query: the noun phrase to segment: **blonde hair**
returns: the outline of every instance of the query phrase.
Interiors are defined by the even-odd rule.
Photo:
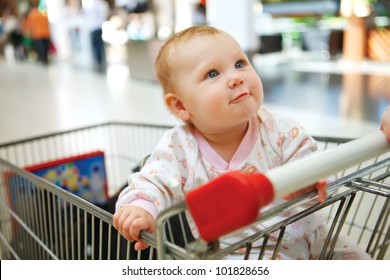
[[[156,58],[155,63],[155,69],[157,77],[163,90],[164,95],[170,92],[172,92],[173,88],[172,80],[174,63],[172,51],[179,43],[187,41],[189,39],[191,39],[195,36],[213,35],[220,34],[224,34],[226,33],[214,27],[208,26],[194,26],[183,30],[173,35],[161,48]]]

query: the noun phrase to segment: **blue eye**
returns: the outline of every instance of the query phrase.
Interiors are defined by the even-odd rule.
[[[240,60],[236,62],[235,67],[236,68],[243,68],[245,66],[245,62],[242,60]]]
[[[216,70],[212,70],[207,73],[207,78],[214,78],[218,76],[219,74],[220,73]]]

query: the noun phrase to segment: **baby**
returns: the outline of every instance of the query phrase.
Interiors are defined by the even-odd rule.
[[[317,149],[316,143],[296,121],[273,113],[262,107],[263,89],[261,80],[236,40],[224,31],[208,26],[195,26],[177,33],[164,44],[156,59],[155,65],[158,78],[162,87],[167,108],[185,123],[168,131],[163,137],[141,171],[130,176],[127,188],[123,190],[118,199],[113,220],[114,226],[127,239],[135,242],[135,250],[144,250],[148,245],[139,238],[139,232],[143,230],[153,233],[155,229],[155,221],[159,212],[185,199],[185,193],[228,171],[237,170],[245,173],[265,171],[309,155]],[[286,229],[285,244],[279,251],[279,257],[283,259],[308,259],[317,257],[322,249],[323,239],[327,232],[322,219],[311,215]],[[365,253],[344,243],[340,251],[335,250],[335,258],[344,258],[348,256],[355,258],[369,258]],[[291,194],[286,199],[292,198],[302,193],[317,189],[319,203],[326,199],[326,181],[322,181],[297,193]],[[267,226],[263,224],[252,228],[249,232],[263,229]],[[197,232],[193,222],[189,217],[189,224],[193,232]],[[284,202],[276,201],[273,205]],[[224,244],[229,244],[230,237]]]

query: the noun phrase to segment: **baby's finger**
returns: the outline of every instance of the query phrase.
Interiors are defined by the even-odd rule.
[[[132,242],[133,241],[137,239],[135,238],[133,238],[130,233],[130,229],[132,222],[135,218],[133,213],[128,211],[125,211],[125,208],[123,211],[119,210],[118,212],[119,214],[117,219],[116,217],[117,225],[117,229],[122,236],[126,239]]]
[[[323,203],[326,199],[327,195],[327,187],[326,189],[327,184],[326,181],[322,181],[318,183],[317,182],[316,189],[317,187],[318,197],[318,201],[319,203]]]
[[[139,240],[140,238],[140,236],[139,235],[142,230],[147,230],[149,229],[149,225],[145,219],[141,218],[137,218],[132,221],[129,231],[130,236],[134,239],[132,240]]]
[[[315,186],[313,185],[308,187],[297,191],[284,196],[283,198],[286,200],[291,200],[307,193],[310,192],[315,189]]]
[[[118,230],[119,228],[119,224],[118,224],[121,213],[121,209],[119,209],[118,212],[114,213],[113,218],[113,224],[114,228]]]
[[[141,240],[140,240],[136,242],[135,241],[134,248],[135,250],[140,251],[145,249],[149,247],[149,244]]]

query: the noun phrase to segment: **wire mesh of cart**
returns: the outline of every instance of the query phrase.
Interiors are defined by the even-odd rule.
[[[244,232],[243,238],[225,243],[231,233],[224,233],[214,240],[208,240],[189,229],[188,220],[192,214],[188,209],[188,202],[182,202],[164,211],[158,216],[156,234],[142,233],[142,238],[150,244],[150,248],[142,251],[135,251],[132,244],[124,239],[112,226],[112,216],[118,193],[125,186],[129,174],[138,168],[144,156],[150,154],[160,138],[171,127],[167,126],[112,122],[103,124],[67,131],[0,145],[0,259],[7,259],[216,259],[222,259],[235,254],[244,260],[255,254],[258,259],[268,258],[277,259],[279,250],[284,246],[284,234],[288,227],[310,215],[321,213],[325,215],[329,230],[319,259],[331,259],[335,245],[341,235],[345,235],[362,248],[374,259],[390,259],[388,248],[390,240],[389,201],[390,192],[389,179],[390,158],[386,149],[372,157],[356,162],[347,168],[337,170],[337,179],[328,185],[329,196],[323,204],[313,203],[313,193],[309,193],[274,207],[261,210],[260,214],[252,223],[266,223],[267,227],[247,234],[251,224],[238,229],[234,233]],[[109,189],[109,198],[104,205],[96,205],[59,187],[47,180],[31,173],[24,167],[102,150],[105,156],[105,164]],[[352,142],[348,139],[321,137],[316,137],[321,151],[332,151]],[[293,210],[294,215],[272,222],[273,218]],[[265,254],[268,242],[273,239],[273,251],[271,255]]]

